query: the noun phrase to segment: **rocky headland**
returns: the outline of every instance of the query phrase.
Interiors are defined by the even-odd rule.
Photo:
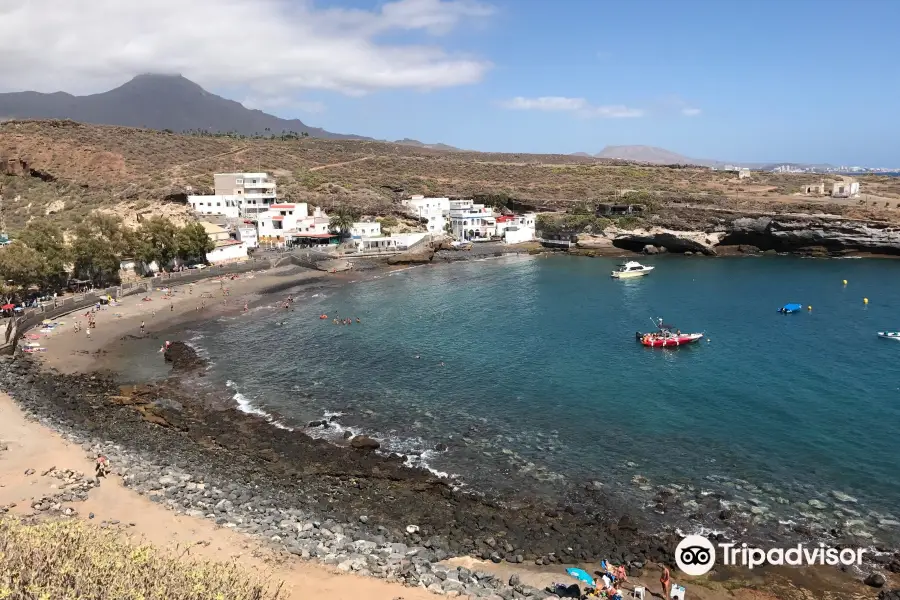
[[[700,254],[711,256],[730,254],[785,253],[813,256],[841,256],[857,253],[880,255],[900,255],[900,227],[888,221],[854,219],[821,213],[796,213],[748,212],[708,208],[674,209],[651,218],[647,225],[631,229],[611,225],[602,231],[577,235],[577,249],[608,251],[613,249],[650,254],[666,252]]]

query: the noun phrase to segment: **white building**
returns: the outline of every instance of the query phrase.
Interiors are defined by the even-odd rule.
[[[860,186],[859,182],[846,182],[843,181],[839,182],[834,182],[831,196],[835,198],[854,198],[859,196],[860,192]]]
[[[494,235],[503,238],[504,242],[511,244],[523,243],[535,239],[536,219],[536,213],[527,213],[522,215],[508,216],[500,216],[496,217],[496,223]]]
[[[258,247],[258,234],[256,226],[244,224],[237,227],[235,233],[236,239],[245,243],[248,248],[254,248]]]
[[[473,200],[451,200],[449,213],[452,235],[461,240],[483,240],[488,239],[495,234],[496,226],[496,219],[493,213],[493,209],[482,204],[475,204]]]
[[[282,245],[290,241],[306,240],[307,241],[321,239],[328,243],[334,236],[329,230],[329,219],[318,207],[310,216],[307,203],[287,203],[271,205],[268,211],[258,214],[258,229],[259,243]]]
[[[382,235],[381,226],[380,222],[357,222],[352,224],[350,231],[351,237],[355,239],[363,237],[376,237]]]
[[[425,232],[413,232],[415,233],[394,234],[387,236],[380,235],[374,236],[363,236],[352,239],[358,251],[362,252],[377,251],[405,251],[431,235]]]
[[[248,248],[244,241],[236,240],[229,240],[217,241],[215,248],[206,254],[207,262],[211,264],[240,261],[248,259]]]
[[[194,195],[188,196],[188,202],[194,211],[200,214],[221,215],[232,218],[243,217],[254,217],[270,208],[270,206],[277,203],[276,184],[267,173],[216,173],[214,177],[215,196],[200,196]]]
[[[194,212],[200,215],[219,215],[231,218],[236,218],[240,217],[241,207],[240,199],[236,196],[208,195],[193,196],[188,196],[188,202]]]
[[[447,198],[433,198],[420,195],[416,195],[402,202],[408,209],[411,214],[421,219],[428,219],[427,230],[432,233],[444,233],[450,213],[451,201]]]

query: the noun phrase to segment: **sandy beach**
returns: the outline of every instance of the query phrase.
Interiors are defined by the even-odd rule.
[[[141,481],[140,477],[159,468],[149,461],[144,471],[117,442],[107,442],[103,452],[128,454],[128,465],[113,463],[114,475],[88,493],[87,500],[62,506],[93,525],[121,528],[124,534],[204,558],[235,559],[246,567],[285,582],[289,598],[331,598],[414,599],[434,597],[434,593],[489,598],[544,598],[537,591],[555,581],[567,581],[563,564],[528,565],[453,556],[452,544],[444,551],[424,533],[429,529],[440,535],[437,522],[461,519],[470,511],[483,520],[495,517],[476,499],[454,499],[427,474],[409,475],[408,489],[397,485],[401,465],[369,454],[348,454],[342,449],[313,446],[310,453],[324,455],[333,451],[338,469],[283,464],[280,456],[294,456],[281,444],[304,434],[276,430],[259,418],[231,411],[219,425],[234,421],[237,437],[272,436],[272,445],[260,451],[266,470],[294,480],[326,480],[338,490],[356,490],[349,510],[361,524],[383,523],[371,541],[358,532],[357,547],[390,546],[407,522],[417,522],[422,534],[406,534],[402,552],[387,556],[388,570],[379,578],[349,572],[376,573],[382,562],[364,568],[343,560],[332,545],[326,555],[321,542],[302,536],[289,550],[272,543],[271,528],[224,514],[213,520],[190,508],[186,496],[181,505],[164,500],[175,486],[165,487]],[[115,366],[109,356],[126,349],[131,336],[141,336],[141,321],[148,337],[190,321],[242,312],[245,303],[278,305],[288,292],[260,295],[267,290],[287,289],[295,285],[336,285],[351,277],[289,268],[246,274],[226,282],[207,280],[166,293],[164,281],[147,296],[135,295],[96,313],[97,326],[88,338],[85,331],[73,332],[75,318],[86,324],[83,313],[57,319],[64,324],[37,339],[48,351],[33,355],[45,367],[74,378]],[[49,428],[49,421],[35,422],[7,394],[0,394],[0,441],[8,448],[0,453],[0,507],[15,504],[12,513],[35,515],[34,502],[60,491],[56,473],[67,469],[90,474],[95,443],[75,443]],[[726,571],[716,579],[688,582],[690,597],[702,600],[826,597],[823,591],[874,599],[874,591],[834,570],[777,571],[761,569],[753,576],[732,574],[740,585],[729,583]],[[209,447],[221,455],[231,438],[216,434],[216,423],[192,423],[188,412],[177,423],[168,411],[151,414],[168,421],[173,441],[184,440],[185,446],[209,440]],[[133,402],[121,401],[121,408],[94,407],[123,420],[119,430],[128,432],[128,418],[148,429],[148,439],[164,428],[134,417]],[[631,576],[629,586],[640,585],[658,594],[658,565],[648,562]],[[410,501],[420,495],[433,511],[434,525]],[[351,527],[330,525],[329,538],[352,536]],[[104,426],[94,423],[83,439],[97,442]],[[324,524],[348,522],[340,510],[314,530],[327,529]],[[503,525],[512,536],[518,526],[511,515]],[[175,470],[174,461],[163,477],[186,473],[180,464]],[[523,587],[520,593],[505,584],[514,576]],[[795,588],[802,581],[801,595],[786,595],[782,590]],[[310,513],[305,510],[295,518],[299,529]],[[560,521],[566,531],[568,514],[549,516]],[[68,399],[69,410],[78,411],[78,398]],[[250,471],[255,467],[244,458],[235,458]],[[496,575],[496,582],[472,574]],[[457,526],[464,538],[466,524],[460,521]],[[373,512],[382,505],[383,519]],[[582,563],[587,569],[596,569],[597,564]],[[392,498],[395,505],[385,504],[383,497]],[[448,586],[448,576],[460,585]],[[215,413],[196,413],[211,418]],[[411,494],[405,504],[402,494]]]

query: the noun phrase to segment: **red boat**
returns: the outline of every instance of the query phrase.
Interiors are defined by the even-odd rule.
[[[665,324],[661,318],[657,324],[658,332],[646,333],[636,332],[636,339],[643,345],[649,347],[677,347],[694,343],[705,337],[703,333],[683,333],[675,328],[674,326]]]

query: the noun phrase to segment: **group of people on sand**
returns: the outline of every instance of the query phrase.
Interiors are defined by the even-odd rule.
[[[616,566],[606,561],[601,562],[600,580],[597,586],[589,589],[584,595],[585,598],[605,598],[609,600],[622,600],[625,595],[624,584],[628,582],[627,572],[624,565]],[[668,600],[671,595],[672,585],[670,569],[662,564],[659,580],[663,599]]]

